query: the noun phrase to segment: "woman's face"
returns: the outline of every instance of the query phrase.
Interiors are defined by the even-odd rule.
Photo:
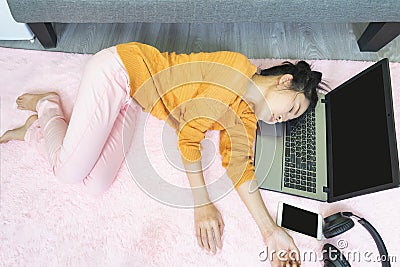
[[[284,122],[298,117],[304,113],[307,109],[310,103],[310,101],[306,98],[304,94],[289,89],[283,90],[276,89],[268,92],[265,97],[267,105],[264,109],[260,119],[269,124],[274,124],[278,122]]]

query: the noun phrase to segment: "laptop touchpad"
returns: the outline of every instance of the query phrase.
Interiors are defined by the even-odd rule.
[[[260,120],[259,123],[262,137],[263,136],[281,136],[283,135],[283,131],[284,123],[268,124]]]

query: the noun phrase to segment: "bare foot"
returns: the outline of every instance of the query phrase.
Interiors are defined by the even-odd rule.
[[[5,143],[11,140],[19,140],[23,141],[27,130],[30,127],[34,121],[38,119],[38,116],[36,115],[31,115],[26,121],[24,125],[18,128],[6,131],[0,138],[0,144],[3,143]]]
[[[49,93],[38,94],[34,94],[26,93],[19,96],[16,100],[16,102],[18,106],[17,108],[21,110],[30,110],[36,112],[36,106],[38,101],[42,98],[48,95],[53,94],[58,94],[55,92],[47,92]]]

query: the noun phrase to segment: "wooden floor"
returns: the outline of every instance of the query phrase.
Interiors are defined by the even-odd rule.
[[[386,56],[391,62],[400,62],[400,38],[398,37],[378,52],[360,52],[356,41],[367,24],[317,24],[295,23],[223,23],[197,24],[181,23],[171,24],[149,23],[111,24],[67,24],[55,23],[54,27],[59,40],[57,47],[47,51],[56,51],[93,54],[102,49],[120,43],[135,41],[144,43],[157,47],[161,52],[168,51],[174,51],[178,53],[205,52],[224,50],[240,52],[251,58],[308,59],[328,59],[376,61]],[[37,40],[33,43],[26,41],[0,41],[0,46],[7,47],[40,50],[45,50]]]

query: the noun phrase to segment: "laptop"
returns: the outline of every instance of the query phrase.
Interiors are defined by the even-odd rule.
[[[386,57],[350,79],[325,95],[318,93],[319,98],[315,109],[306,112],[296,119],[286,122],[272,125],[259,121],[256,135],[254,160],[255,172],[260,189],[270,190],[326,202],[333,202],[399,186],[399,168],[389,68],[389,62]]]

